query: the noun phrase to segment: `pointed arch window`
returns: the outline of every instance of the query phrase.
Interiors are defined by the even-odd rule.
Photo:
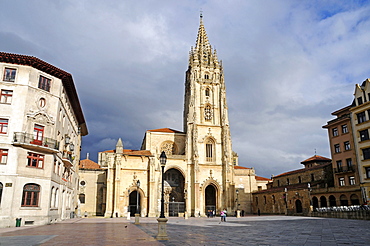
[[[206,88],[205,92],[205,96],[209,97],[210,95],[210,89],[208,88]]]
[[[206,147],[206,154],[205,152],[206,158],[206,162],[213,162],[214,160],[214,143],[212,139],[208,139],[206,142],[205,149]]]

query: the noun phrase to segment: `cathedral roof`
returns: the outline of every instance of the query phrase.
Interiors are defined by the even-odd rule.
[[[234,166],[234,169],[252,169],[250,168],[239,166]]]
[[[79,167],[81,169],[101,169],[101,167],[97,163],[93,161],[88,159],[83,159],[85,160],[80,160]]]
[[[179,131],[169,128],[162,128],[158,129],[148,130],[150,132],[157,132],[172,133],[182,133],[184,132]]]
[[[152,156],[151,152],[148,150],[138,150],[124,149],[123,152],[124,155],[141,156]],[[103,151],[103,153],[115,153],[115,150],[106,150],[108,151]]]
[[[255,179],[258,181],[273,181],[271,179],[259,176],[255,176]]]

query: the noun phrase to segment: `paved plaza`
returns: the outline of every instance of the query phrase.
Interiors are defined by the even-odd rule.
[[[226,222],[220,222],[220,218],[191,218],[187,219],[170,217],[167,225],[168,241],[159,241],[155,240],[158,228],[156,218],[140,218],[140,225],[134,225],[134,217],[129,220],[122,218],[77,218],[50,225],[40,226],[32,226],[13,228],[0,228],[0,245],[20,245],[24,246],[33,245],[131,245],[139,246],[144,245],[163,245],[167,246],[174,245],[253,245],[323,245],[327,246],[334,245],[370,245],[370,221],[285,216],[247,216],[241,218],[229,217]]]

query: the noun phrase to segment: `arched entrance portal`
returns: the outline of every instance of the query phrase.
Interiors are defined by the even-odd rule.
[[[208,211],[216,211],[217,204],[216,203],[216,188],[212,185],[208,185],[205,190],[205,213],[207,214]]]
[[[180,214],[185,212],[184,186],[184,178],[180,171],[172,168],[166,171],[164,176],[165,182],[165,191],[166,199],[165,197],[166,205],[166,210],[168,214],[168,216],[179,216]]]
[[[140,205],[141,203],[140,191],[138,194],[136,190],[132,192],[131,192],[129,196],[129,208],[130,216],[135,216],[135,213],[140,213],[141,209]],[[138,211],[137,208],[137,203],[138,205]]]

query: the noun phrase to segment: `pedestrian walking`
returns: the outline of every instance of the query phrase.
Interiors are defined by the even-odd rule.
[[[221,214],[221,222],[224,221],[222,222],[226,222],[226,220],[227,212],[225,208],[223,211],[222,209],[220,216]]]

